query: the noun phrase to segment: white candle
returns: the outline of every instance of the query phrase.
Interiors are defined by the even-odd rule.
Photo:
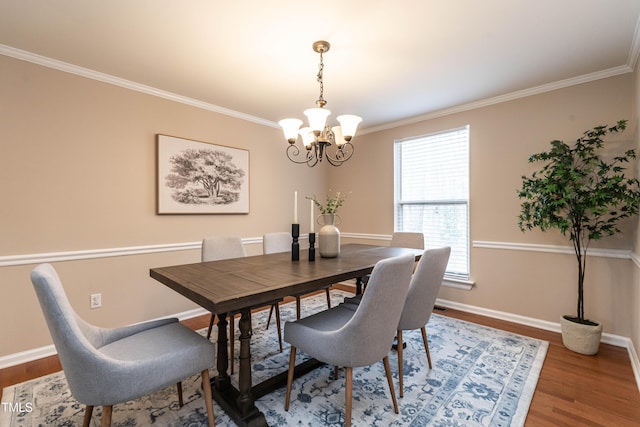
[[[294,215],[293,222],[294,224],[298,224],[298,219],[297,200],[297,191],[295,191],[294,194]]]
[[[310,200],[310,233],[314,233],[314,205],[313,200]]]

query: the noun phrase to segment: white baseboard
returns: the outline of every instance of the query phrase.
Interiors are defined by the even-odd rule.
[[[22,364],[47,357],[57,354],[54,345],[46,346],[0,357],[0,369],[3,369]]]

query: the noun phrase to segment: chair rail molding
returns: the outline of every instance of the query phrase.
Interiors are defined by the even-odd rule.
[[[631,252],[631,258],[637,268],[640,268],[640,255],[639,255],[635,252]]]
[[[38,253],[15,255],[0,255],[0,267],[5,267],[31,264],[101,258],[188,250],[197,250],[201,248],[201,241],[189,242],[136,246],[56,252]],[[569,246],[533,244],[506,242],[479,241],[474,240],[471,245],[475,248],[543,252],[552,253],[573,254],[573,248]],[[640,269],[640,255],[631,250],[590,248],[588,256],[596,256],[610,258],[630,259]],[[346,238],[387,241],[391,241],[391,235],[381,234],[353,233],[346,232],[341,235]],[[262,237],[250,237],[242,239],[244,245],[262,244]],[[306,235],[300,238],[305,239]]]
[[[192,242],[178,243],[125,247],[115,248],[95,249],[61,252],[39,253],[18,255],[0,256],[0,267],[4,267],[31,264],[36,264],[48,262],[72,261],[88,259],[147,254],[162,252],[169,252],[189,250],[201,250],[202,241]],[[262,237],[251,237],[242,239],[243,245],[262,244]]]
[[[472,244],[474,248],[509,250],[540,252],[567,254],[574,255],[574,248],[570,246],[536,244],[505,242],[483,241],[477,241],[473,240]],[[640,265],[640,258],[630,250],[614,249],[590,248],[587,253],[588,256],[593,256],[609,258],[629,259],[634,260],[635,263]]]

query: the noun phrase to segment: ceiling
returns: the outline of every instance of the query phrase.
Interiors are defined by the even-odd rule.
[[[76,0],[0,0],[0,53],[271,125],[285,117],[303,118],[302,110],[313,107],[320,91],[316,79],[319,57],[310,47],[315,40],[329,40],[332,49],[324,55],[324,95],[333,116],[350,113],[363,116],[362,130],[370,131],[422,119],[446,111],[538,92],[633,71],[640,51],[640,0],[400,0],[327,0],[320,2],[293,0],[262,1],[256,0],[215,1],[211,0],[120,0],[98,1]]]

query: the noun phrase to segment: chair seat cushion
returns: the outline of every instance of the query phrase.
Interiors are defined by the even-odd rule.
[[[140,332],[97,349],[105,357],[103,366],[96,366],[100,376],[100,386],[105,392],[104,402],[94,402],[94,405],[108,405],[132,399],[142,395],[146,395],[198,373],[213,366],[214,358],[214,345],[203,337],[181,324],[176,322]]]
[[[352,355],[359,345],[355,342],[353,348],[346,348],[331,336],[349,322],[356,311],[345,309],[341,305],[292,322],[286,322],[284,329],[284,340],[309,355],[323,362],[339,366],[351,366],[353,359]]]

